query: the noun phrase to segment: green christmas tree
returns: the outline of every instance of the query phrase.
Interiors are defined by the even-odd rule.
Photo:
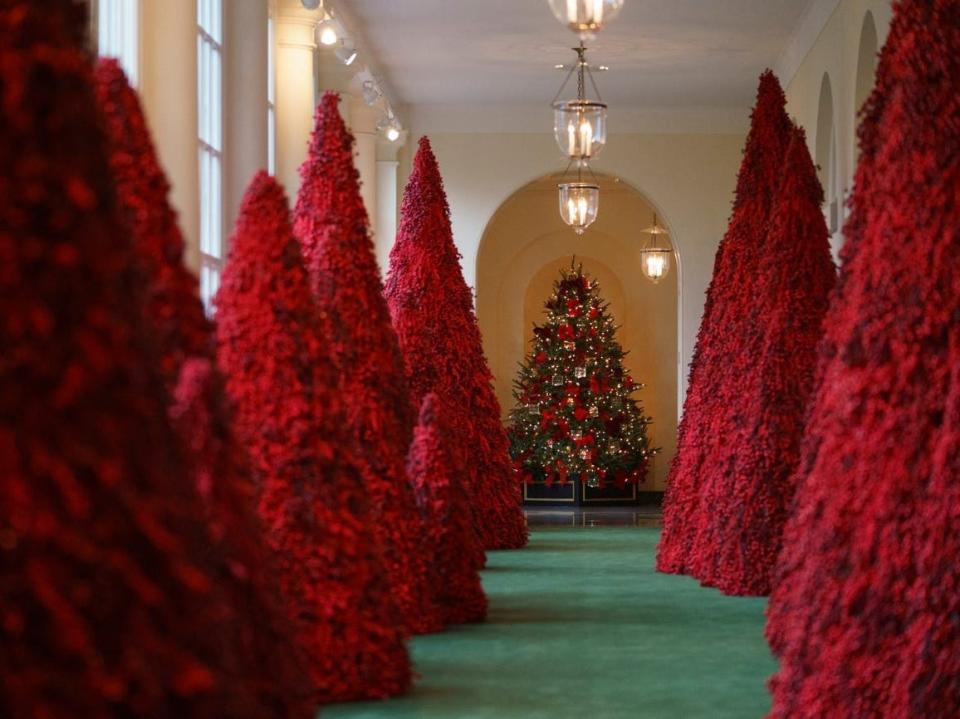
[[[571,265],[554,285],[554,293],[545,305],[548,315],[544,324],[534,327],[533,349],[525,360],[514,383],[515,406],[510,414],[511,457],[525,482],[542,481],[550,485],[578,479],[591,487],[602,487],[612,482],[620,486],[644,480],[650,458],[660,450],[651,447],[646,429],[652,420],[644,414],[642,404],[631,396],[644,385],[636,383],[623,366],[625,352],[615,338],[616,329],[607,304],[600,297],[598,283],[584,274],[581,266]]]

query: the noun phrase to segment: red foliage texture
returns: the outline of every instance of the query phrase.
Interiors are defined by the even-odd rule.
[[[277,599],[271,559],[262,542],[263,529],[256,514],[255,492],[246,454],[234,438],[223,394],[223,384],[214,367],[213,326],[207,319],[197,292],[197,279],[183,264],[184,240],[168,197],[170,186],[160,166],[138,97],[115,59],[101,59],[95,68],[95,92],[107,137],[109,161],[116,187],[120,210],[133,239],[133,247],[144,290],[144,310],[159,351],[163,379],[176,404],[170,407],[170,416],[182,442],[215,536],[225,545],[235,571],[230,586],[237,616],[243,618],[234,627],[257,667],[247,681],[261,689],[267,702],[288,715],[295,710],[286,703],[306,694],[307,678],[295,662],[296,652],[290,650],[289,627]],[[298,707],[302,714],[309,717],[310,707]]]
[[[719,246],[689,375],[688,391],[678,435],[678,448],[669,473],[664,504],[663,531],[658,549],[657,570],[669,573],[689,573],[695,565],[694,545],[713,507],[700,505],[704,483],[712,480],[703,473],[704,458],[715,444],[727,441],[720,433],[724,409],[732,402],[738,402],[737,392],[742,375],[738,371],[753,360],[743,354],[743,339],[749,330],[749,307],[757,297],[758,265],[765,243],[772,197],[779,184],[791,125],[785,111],[785,97],[776,77],[768,69],[760,77],[757,99],[739,173],[732,216],[726,233]]]
[[[444,620],[451,624],[482,621],[486,617],[487,605],[479,574],[484,562],[484,551],[471,519],[467,493],[461,483],[456,481],[447,450],[450,428],[446,423],[446,412],[442,411],[436,394],[430,392],[424,399],[408,461],[408,473],[416,488],[419,507],[429,531],[429,544],[432,552],[430,566],[436,597],[442,609]]]
[[[508,455],[508,441],[482,345],[470,291],[463,278],[459,254],[453,242],[449,211],[437,163],[427,138],[422,138],[401,206],[401,222],[396,242],[390,254],[390,269],[386,284],[386,296],[403,353],[414,402],[421,403],[426,394],[434,391],[451,412],[451,460],[466,484],[478,533],[486,549],[519,548],[527,543],[527,531],[521,504],[521,492]]]
[[[954,0],[905,0],[895,4],[893,22],[878,65],[876,87],[865,108],[859,135],[862,149],[842,256],[842,272],[826,324],[820,352],[819,379],[804,440],[796,501],[788,522],[769,611],[768,636],[781,668],[771,682],[774,717],[955,717],[960,703],[960,577],[955,563],[960,552],[960,397],[960,241],[960,4]]]
[[[294,214],[294,231],[301,244],[315,298],[328,327],[326,336],[339,372],[341,394],[345,402],[347,423],[353,435],[356,455],[372,505],[372,521],[390,583],[391,595],[411,633],[439,632],[444,625],[432,598],[425,554],[424,529],[405,470],[405,456],[412,440],[415,417],[400,349],[383,293],[366,212],[360,195],[359,176],[353,162],[353,137],[347,130],[338,110],[338,95],[327,92],[318,108],[307,159],[300,169],[302,183]]]
[[[298,636],[305,652],[319,703],[386,697],[405,692],[412,679],[399,616],[389,594],[372,531],[366,494],[354,466],[343,424],[344,412],[328,350],[320,340],[324,333],[297,242],[294,238],[285,195],[275,180],[262,171],[254,178],[243,201],[231,245],[231,253],[217,297],[218,362],[227,380],[227,394],[234,404],[236,432],[248,447],[260,491],[259,507],[278,566],[280,588],[290,616],[299,621]]]
[[[701,506],[711,543],[699,547],[697,577],[731,595],[769,595],[772,573],[780,550],[783,528],[793,495],[793,472],[797,468],[807,406],[813,392],[817,348],[836,275],[830,251],[829,234],[821,208],[824,196],[802,130],[796,127],[786,156],[782,181],[773,201],[765,253],[759,263],[756,305],[744,310],[753,316],[744,339],[745,359],[737,386],[740,397],[728,408],[720,431],[724,438],[704,459],[704,476],[723,480],[711,483],[713,494],[701,494]]]
[[[184,240],[168,197],[170,186],[159,162],[139,100],[116,60],[103,58],[97,64],[95,72],[95,90],[107,134],[110,166],[116,185],[121,211],[133,237],[137,263],[144,277],[147,314],[156,332],[165,383],[171,392],[176,385],[181,365],[187,357],[212,357],[212,326],[206,317],[198,292],[197,278],[183,265]]]
[[[116,208],[105,144],[92,89],[92,67],[80,39],[87,19],[69,0],[1,0],[0,9],[0,337],[0,571],[0,715],[13,719],[62,716],[255,717],[270,715],[246,681],[253,670],[232,626],[237,621],[221,583],[233,572],[197,506],[200,496],[180,460],[176,439],[165,420],[166,400],[156,355],[144,333],[143,298],[131,241]]]

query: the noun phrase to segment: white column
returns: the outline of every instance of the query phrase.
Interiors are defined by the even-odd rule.
[[[267,168],[267,128],[268,16],[267,3],[263,0],[229,0],[224,5],[224,201],[225,235],[229,237],[246,187],[256,171]]]
[[[283,5],[278,11],[276,19],[276,43],[277,178],[284,185],[292,206],[300,185],[298,170],[306,156],[309,137],[312,130],[316,102],[315,83],[315,31],[318,20],[317,14]]]
[[[367,106],[362,98],[350,96],[346,99],[349,114],[344,113],[356,140],[354,161],[360,176],[361,186],[361,195],[370,220],[371,231],[376,235],[377,229],[377,124],[382,114],[379,108]]]
[[[398,213],[398,173],[399,161],[394,160],[380,160],[376,161],[377,191],[376,232],[374,237],[377,259],[381,271],[381,275],[385,276],[389,265],[389,253],[394,243],[397,229]]]
[[[185,236],[187,264],[196,272],[200,268],[199,238],[199,199],[197,81],[197,19],[196,0],[140,0],[140,93],[160,159],[172,187],[171,200],[179,215],[180,225]]]

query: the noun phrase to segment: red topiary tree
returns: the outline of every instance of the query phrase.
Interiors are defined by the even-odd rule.
[[[483,354],[479,330],[473,310],[471,293],[463,278],[459,255],[453,242],[448,207],[437,163],[427,139],[422,137],[402,203],[400,229],[391,253],[386,295],[405,360],[414,401],[418,403],[432,390],[457,415],[450,420],[456,436],[451,437],[451,461],[462,471],[461,480],[466,482],[478,533],[486,549],[515,548],[525,545],[527,536],[518,483],[513,478],[505,429],[500,418],[500,408],[491,385],[492,377]]]
[[[954,0],[903,0],[895,5],[893,22],[877,70],[877,83],[860,127],[861,159],[856,178],[840,281],[831,307],[820,352],[819,383],[808,422],[795,505],[789,519],[769,611],[768,636],[781,665],[772,682],[773,717],[943,717],[956,715],[960,700],[960,580],[955,561],[960,549],[960,457],[960,287],[955,270],[960,263],[960,5]]]
[[[486,617],[487,603],[478,572],[484,562],[484,551],[472,522],[467,492],[456,478],[447,450],[450,431],[436,394],[430,392],[424,399],[408,460],[408,472],[417,492],[418,504],[427,527],[431,551],[430,566],[436,596],[446,622],[452,624],[482,621]]]
[[[54,716],[244,717],[287,716],[282,710],[264,706],[249,681],[255,664],[237,640],[236,617],[224,589],[233,571],[198,507],[199,497],[179,455],[177,443],[165,419],[166,400],[157,357],[141,330],[146,323],[132,244],[118,213],[92,88],[92,71],[81,37],[87,21],[75,1],[3,0],[0,5],[0,347],[0,606],[0,715],[14,719]]]
[[[786,155],[783,178],[773,201],[766,250],[758,268],[759,286],[751,323],[754,329],[744,337],[744,356],[753,363],[744,365],[738,385],[739,399],[731,405],[720,431],[724,439],[704,461],[704,475],[712,477],[728,473],[724,481],[713,484],[724,490],[704,499],[705,522],[712,523],[712,544],[703,547],[703,564],[714,570],[708,580],[727,594],[768,595],[788,509],[793,497],[792,473],[797,467],[806,409],[813,390],[816,351],[836,274],[829,246],[829,234],[821,208],[824,197],[802,128],[796,128]]]
[[[120,207],[125,221],[133,236],[137,263],[143,275],[147,303],[146,311],[157,337],[165,383],[171,392],[176,385],[181,365],[187,357],[212,357],[212,326],[206,317],[198,292],[197,278],[183,265],[184,243],[175,212],[168,199],[170,186],[160,165],[138,97],[115,59],[103,59],[98,62],[95,73],[95,89],[108,140],[110,166],[115,180]]]
[[[241,639],[260,664],[253,678],[278,706],[303,696],[307,678],[290,659],[295,657],[285,633],[289,628],[276,599],[270,557],[262,548],[262,528],[256,515],[254,490],[246,455],[234,438],[224,401],[222,382],[214,367],[213,326],[208,320],[198,294],[196,277],[183,265],[184,240],[168,197],[170,188],[157,157],[140,103],[116,59],[101,59],[95,69],[95,90],[107,136],[110,167],[115,181],[120,210],[133,238],[133,246],[146,297],[145,314],[160,353],[162,375],[176,406],[171,406],[171,417],[184,446],[215,535],[222,541],[238,572],[232,590],[238,616],[248,618],[235,625]]]
[[[392,595],[409,630],[418,633],[438,631],[444,626],[432,599],[425,554],[424,530],[404,465],[415,419],[400,349],[383,293],[367,217],[359,189],[359,176],[353,164],[353,140],[338,111],[338,95],[327,92],[319,106],[307,160],[300,169],[302,183],[294,214],[294,232],[300,241],[315,297],[322,314],[329,318],[326,337],[338,369],[348,422],[373,509],[372,521],[389,578]]]
[[[739,378],[732,370],[734,358],[740,356],[741,344],[749,326],[743,314],[755,297],[758,262],[766,236],[772,196],[779,183],[791,125],[785,111],[785,97],[778,81],[770,70],[761,74],[756,103],[739,173],[733,212],[728,229],[719,246],[689,375],[688,391],[678,435],[678,448],[669,473],[664,504],[663,529],[657,556],[657,571],[672,573],[688,573],[694,568],[694,546],[711,506],[700,509],[704,484],[712,479],[703,475],[703,461],[713,444],[727,439],[717,434],[718,421],[729,397],[736,394]]]
[[[349,450],[342,400],[335,388],[335,379],[328,348],[321,343],[325,330],[310,291],[309,280],[290,222],[285,194],[273,178],[262,172],[255,177],[243,201],[218,296],[218,362],[227,380],[227,392],[235,407],[237,433],[248,446],[261,491],[259,509],[279,565],[280,587],[290,615],[299,620],[298,634],[306,651],[319,702],[385,697],[405,692],[411,680],[401,623],[385,582],[370,522],[367,498]]]

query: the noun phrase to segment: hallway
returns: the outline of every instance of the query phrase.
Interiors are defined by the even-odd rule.
[[[657,574],[652,570],[659,529],[651,527],[535,527],[527,550],[491,553],[483,581],[492,605],[488,622],[414,639],[413,653],[420,680],[410,696],[387,702],[325,707],[322,716],[335,719],[560,719],[582,717],[593,719],[729,717],[738,719],[763,716],[770,704],[764,683],[775,667],[763,638],[763,600],[726,597],[687,578]]]

